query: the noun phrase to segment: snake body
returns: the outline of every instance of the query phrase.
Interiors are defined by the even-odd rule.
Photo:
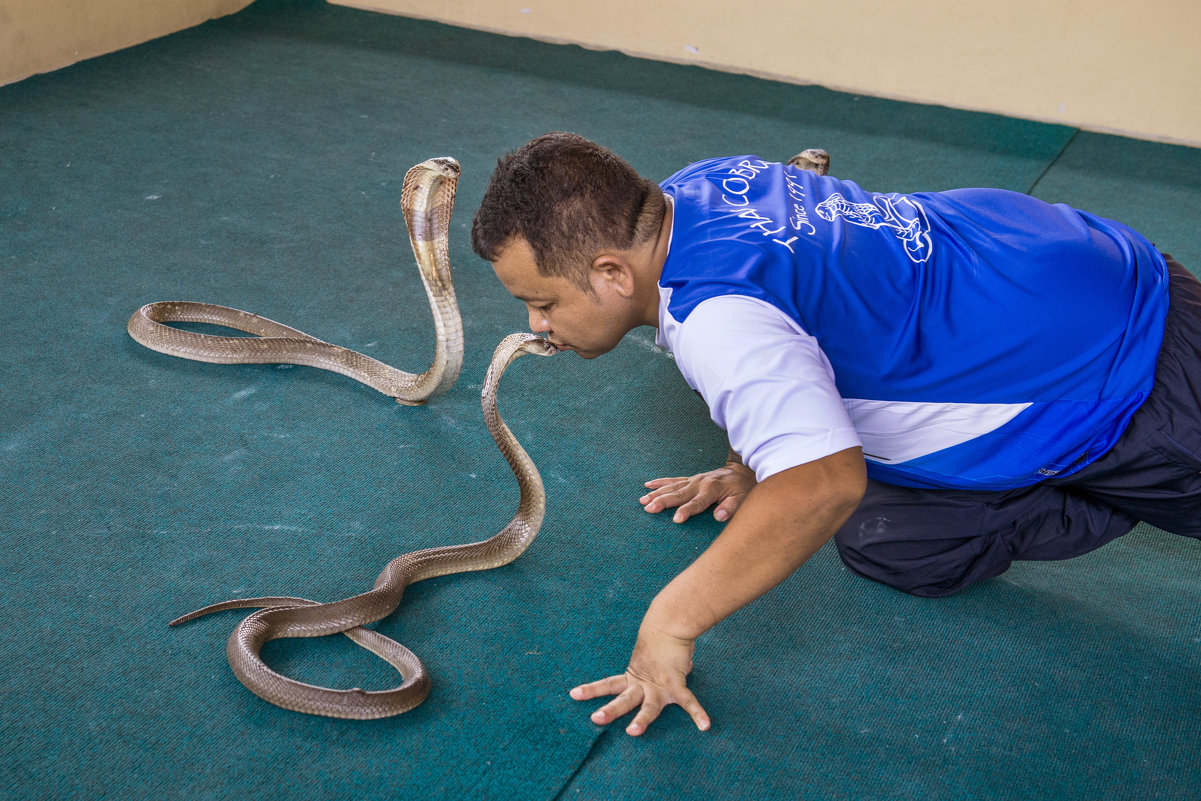
[[[474,543],[431,548],[400,555],[387,564],[369,591],[330,604],[283,596],[231,600],[205,607],[170,622],[172,626],[218,611],[239,608],[259,608],[238,625],[227,642],[227,657],[236,676],[247,688],[271,703],[292,710],[340,718],[369,719],[400,714],[422,703],[429,691],[429,679],[419,658],[403,645],[363,626],[383,618],[395,611],[408,584],[438,576],[501,566],[520,556],[537,535],[545,512],[545,492],[535,465],[499,415],[497,401],[498,383],[509,363],[524,354],[551,355],[557,351],[548,341],[530,334],[513,334],[500,341],[486,375],[481,394],[485,424],[517,478],[520,490],[519,508],[510,523],[494,536]],[[128,331],[137,342],[165,354],[214,363],[287,363],[314,366],[346,375],[413,406],[449,388],[459,375],[463,354],[462,328],[453,289],[448,256],[449,222],[459,170],[454,159],[442,158],[422,162],[406,174],[401,200],[413,248],[435,319],[437,351],[432,368],[419,375],[407,373],[350,350],[326,343],[282,324],[229,307],[182,301],[151,303],[140,308],[129,320]],[[279,674],[264,663],[259,652],[266,643],[278,638],[323,636],[341,632],[397,668],[403,683],[385,691],[339,690],[302,683]],[[251,337],[223,337],[187,332],[168,326],[167,322],[215,323],[255,335]]]

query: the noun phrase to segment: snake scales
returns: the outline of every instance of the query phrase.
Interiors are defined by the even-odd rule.
[[[479,542],[432,548],[401,555],[387,564],[369,591],[328,604],[289,596],[238,599],[207,606],[170,622],[172,626],[215,612],[237,608],[259,609],[240,622],[228,640],[227,655],[235,675],[246,687],[270,703],[297,711],[340,718],[371,719],[403,713],[420,704],[429,693],[429,679],[420,659],[403,645],[363,626],[392,614],[409,584],[437,576],[501,566],[518,557],[536,537],[545,513],[545,493],[537,468],[497,413],[497,384],[508,365],[523,354],[552,355],[555,346],[531,334],[513,334],[500,341],[488,369],[481,394],[485,423],[518,480],[521,501],[514,517],[498,534]],[[139,309],[129,320],[128,331],[137,342],[166,354],[215,363],[292,363],[327,369],[354,378],[406,404],[416,405],[450,388],[459,374],[463,356],[462,326],[452,284],[448,253],[449,223],[459,171],[456,160],[438,157],[413,167],[405,176],[401,202],[415,256],[435,319],[437,353],[430,369],[419,375],[407,373],[350,350],[326,343],[282,324],[229,307],[190,302],[151,303]],[[260,650],[269,641],[280,638],[322,636],[342,633],[395,667],[402,674],[402,684],[384,691],[338,690],[299,682],[275,672],[261,659]],[[256,336],[222,337],[189,332],[168,326],[166,322],[203,322],[227,326]]]

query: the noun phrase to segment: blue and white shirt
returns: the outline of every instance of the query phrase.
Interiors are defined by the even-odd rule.
[[[1005,490],[1072,473],[1107,452],[1151,390],[1168,304],[1165,260],[1147,240],[1123,224],[1005,190],[967,189],[939,193],[885,194],[866,192],[855,184],[747,156],[700,161],[662,182],[673,218],[670,250],[661,276],[659,344],[672,351],[686,380],[707,401],[714,421],[727,430],[732,445],[759,479],[861,444],[873,479],[909,486]]]

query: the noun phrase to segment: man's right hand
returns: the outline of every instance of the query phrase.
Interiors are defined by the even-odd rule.
[[[644,486],[652,490],[638,500],[648,513],[657,513],[668,508],[677,508],[672,521],[681,523],[715,505],[714,519],[723,522],[729,520],[756,483],[755,475],[747,466],[730,461],[725,467],[688,477],[659,478],[646,482]]]

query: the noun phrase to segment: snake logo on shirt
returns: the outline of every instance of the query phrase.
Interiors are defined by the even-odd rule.
[[[849,201],[839,193],[834,193],[815,208],[816,215],[832,223],[838,217],[852,224],[876,230],[890,228],[901,242],[910,260],[917,264],[924,263],[932,256],[933,245],[929,233],[929,226],[924,210],[921,205],[907,196],[896,193],[888,195],[874,195],[872,203],[856,203]]]

